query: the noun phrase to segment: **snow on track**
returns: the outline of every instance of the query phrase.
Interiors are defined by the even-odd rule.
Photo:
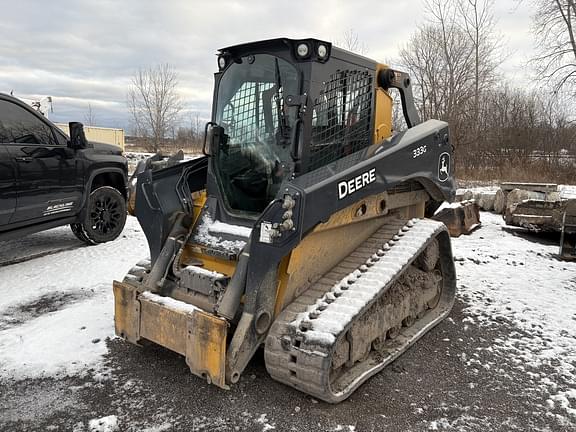
[[[0,316],[9,318],[0,329],[0,375],[17,379],[79,374],[91,368],[96,368],[107,350],[105,339],[114,336],[112,279],[121,279],[128,270],[136,262],[149,254],[145,238],[135,218],[129,217],[123,234],[114,242],[67,251],[0,268]],[[52,299],[56,294],[63,298],[71,298],[71,302],[51,307],[44,304],[47,298]],[[51,312],[35,315],[29,311],[44,309]],[[20,252],[27,253],[25,246]],[[21,239],[26,245],[27,239]]]

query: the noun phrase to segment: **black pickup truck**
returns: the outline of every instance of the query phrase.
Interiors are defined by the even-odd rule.
[[[0,93],[0,240],[6,240],[63,225],[70,224],[72,230],[79,239],[92,245],[113,240],[122,232],[126,220],[127,178],[127,163],[117,146],[86,141],[82,123],[70,123],[70,138],[47,119],[16,98]]]

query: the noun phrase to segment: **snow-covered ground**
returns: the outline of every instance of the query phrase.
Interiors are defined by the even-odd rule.
[[[482,227],[471,235],[453,239],[453,251],[458,274],[458,297],[464,305],[463,329],[479,332],[500,328],[513,329],[484,344],[483,348],[473,348],[457,353],[465,373],[491,371],[503,383],[521,376],[524,384],[521,396],[531,401],[527,416],[547,419],[551,427],[537,430],[576,430],[576,263],[556,260],[557,247],[555,243],[507,230],[500,216],[482,212]],[[49,243],[48,237],[60,238],[59,247],[72,249],[10,265],[0,267],[0,381],[20,382],[25,379],[76,377],[87,374],[104,379],[115,372],[106,369],[105,356],[111,352],[107,338],[114,338],[112,280],[121,278],[133,264],[148,255],[147,243],[135,218],[129,217],[123,237],[114,242],[91,247],[80,247],[65,227],[35,235],[39,242]],[[445,430],[464,431],[491,430],[489,412],[486,418],[474,417],[467,407],[446,400],[445,412],[463,412],[460,416],[433,418],[425,423],[425,427],[405,430]],[[122,430],[121,412],[111,412],[80,422],[77,431]],[[32,237],[0,244],[0,261],[34,253],[37,247]],[[246,414],[246,423],[261,430],[283,430],[273,411],[265,414]],[[171,430],[169,420],[181,414],[173,413],[160,418],[152,430]],[[524,430],[521,417],[510,418],[510,430]],[[511,395],[505,385],[500,385],[498,397],[504,400]],[[350,424],[334,430],[354,430],[355,419],[350,418]],[[221,393],[232,400],[238,393]],[[423,408],[406,407],[416,410],[415,419]],[[215,419],[208,419],[205,424],[214,425]],[[134,395],[133,406],[141,404]],[[467,384],[472,388],[478,384],[471,381]],[[204,387],[202,394],[213,391]]]
[[[477,186],[461,188],[457,188],[457,194],[461,195],[468,190],[472,191],[474,194],[481,193],[496,193],[500,188],[500,186],[496,184],[492,185],[484,186]],[[572,185],[558,185],[558,191],[563,199],[572,199],[576,198],[576,186]]]
[[[149,255],[146,240],[135,218],[129,217],[121,239],[111,243],[65,251],[0,268],[0,376],[19,379],[81,374],[100,365],[103,356],[107,351],[105,339],[114,336],[112,279],[120,279],[140,259]],[[64,237],[69,236],[69,228],[63,227],[35,235],[40,242],[43,237],[58,234]],[[17,252],[26,256],[26,246],[33,252],[36,246],[29,240],[35,236],[31,236],[21,241],[22,245]],[[15,251],[3,250],[3,254],[13,256]],[[4,242],[0,247],[9,245],[14,247],[14,242]],[[75,239],[68,239],[72,244],[77,245]]]
[[[546,243],[537,242],[535,236],[518,235],[502,229],[505,225],[501,216],[489,213],[481,213],[482,228],[472,235],[453,239],[453,252],[457,267],[459,295],[468,306],[464,311],[468,316],[465,321],[485,327],[499,326],[503,322],[512,323],[518,330],[503,338],[493,340],[490,349],[495,353],[494,362],[482,363],[478,359],[480,353],[460,353],[467,367],[492,369],[495,373],[500,373],[502,364],[507,363],[527,377],[526,396],[536,393],[545,395],[546,405],[532,407],[563,425],[569,430],[576,430],[576,263],[557,260],[558,245],[552,242]]]

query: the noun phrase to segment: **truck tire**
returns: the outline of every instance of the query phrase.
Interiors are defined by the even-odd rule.
[[[115,188],[108,186],[104,186],[96,189],[90,193],[85,211],[84,220],[80,223],[71,224],[71,228],[76,237],[82,241],[89,244],[97,244],[111,241],[117,238],[123,230],[126,220],[127,215],[126,210],[126,201],[120,192]]]
[[[83,242],[90,244],[92,244],[84,233],[82,224],[78,223],[74,223],[70,225],[70,227],[73,233],[77,238]]]

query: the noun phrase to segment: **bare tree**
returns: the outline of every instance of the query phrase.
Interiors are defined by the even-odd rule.
[[[84,120],[87,126],[94,126],[96,117],[94,112],[90,103],[88,105],[87,111],[85,115]]]
[[[401,52],[401,61],[411,74],[415,85],[415,95],[423,118],[437,118],[449,121],[451,129],[453,141],[457,147],[466,146],[477,147],[481,145],[482,115],[480,103],[483,95],[493,83],[497,64],[496,57],[497,45],[495,41],[491,8],[493,4],[491,0],[427,0],[426,4],[427,23],[419,27]]]
[[[183,105],[177,90],[178,84],[178,74],[170,64],[163,64],[152,67],[139,69],[133,77],[132,82],[127,94],[127,101],[137,135],[146,139],[149,150],[157,152],[169,134],[173,132],[178,121],[178,117]]]
[[[495,23],[492,11],[494,4],[494,0],[464,0],[458,4],[461,26],[470,40],[472,44],[474,56],[474,117],[477,128],[481,125],[479,121],[481,91],[486,89],[487,84],[492,84],[488,81],[494,77],[494,72],[497,65],[496,57],[495,53],[500,49],[497,40],[494,36],[494,27]]]
[[[537,7],[533,20],[539,53],[533,60],[542,77],[552,83],[556,92],[566,85],[572,86],[576,85],[576,0],[534,0]]]
[[[473,95],[473,58],[470,43],[460,29],[452,23],[444,22],[439,25],[427,25],[420,27],[410,40],[407,46],[401,50],[401,61],[414,78],[416,98],[423,118],[436,118],[446,120],[451,124],[454,133],[461,131],[460,124],[465,121],[469,103]]]
[[[401,51],[401,63],[412,75],[416,102],[424,119],[437,118],[448,121],[456,155],[456,169],[459,177],[479,179],[503,179],[523,181],[574,181],[574,171],[576,124],[571,123],[571,111],[562,95],[513,88],[498,80],[497,67],[501,59],[501,50],[495,30],[492,12],[494,0],[426,0],[427,22],[419,27]],[[564,63],[555,65],[555,72],[564,72],[562,85],[576,78],[576,64],[571,70],[573,75],[567,74],[568,66],[576,62],[563,57]],[[574,4],[575,0],[547,0],[548,5],[556,4]],[[566,25],[576,22],[576,18],[568,18],[564,8],[564,21]],[[571,31],[565,31],[566,41],[570,43]],[[546,0],[533,0],[542,5]]]
[[[347,29],[342,35],[342,39],[335,39],[335,45],[354,53],[363,55],[367,53],[368,50],[366,45],[360,38],[357,32],[352,29]]]

